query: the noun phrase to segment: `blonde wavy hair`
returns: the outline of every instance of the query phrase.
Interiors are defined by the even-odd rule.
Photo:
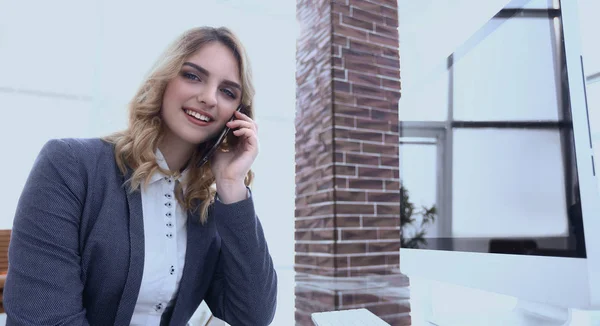
[[[159,167],[156,160],[155,152],[162,138],[165,126],[160,115],[164,92],[168,83],[179,74],[184,61],[208,43],[218,42],[229,48],[237,59],[242,89],[242,112],[252,118],[254,117],[252,102],[254,95],[254,89],[249,61],[244,48],[239,39],[227,28],[199,27],[184,32],[163,53],[139,88],[129,105],[129,123],[127,129],[105,137],[104,140],[114,145],[116,162],[121,172],[126,176],[131,169],[132,175],[126,182],[132,192],[148,184],[152,175],[158,171],[176,178],[180,176],[180,171],[167,171]],[[184,209],[198,214],[201,222],[206,223],[209,207],[213,203],[216,190],[214,186],[215,180],[210,167],[210,161],[198,168],[203,151],[208,144],[206,142],[199,145],[189,162],[187,179],[180,182],[186,182],[185,192],[179,182],[175,193],[177,199]],[[237,144],[238,139],[230,132],[219,149],[224,151]],[[253,173],[250,169],[244,183],[248,186],[252,183]]]

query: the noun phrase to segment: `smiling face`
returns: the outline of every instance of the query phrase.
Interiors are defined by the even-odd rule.
[[[181,145],[195,146],[204,142],[219,133],[223,128],[241,102],[242,93],[239,68],[238,62],[230,48],[217,41],[213,41],[204,45],[195,53],[185,60],[178,75],[167,84],[163,97],[161,116],[166,126],[164,137],[171,143],[175,141],[183,143]]]

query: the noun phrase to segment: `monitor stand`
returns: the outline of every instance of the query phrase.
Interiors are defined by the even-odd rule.
[[[530,302],[519,299],[515,308],[511,311],[504,312],[484,313],[476,311],[470,313],[436,315],[430,317],[428,321],[433,325],[442,326],[454,326],[475,325],[498,326],[502,325],[521,326],[569,326],[571,319],[571,309]]]

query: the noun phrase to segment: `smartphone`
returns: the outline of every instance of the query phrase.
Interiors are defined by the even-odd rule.
[[[209,160],[212,155],[222,143],[225,139],[230,130],[230,128],[226,126],[225,127],[218,137],[216,137],[213,145],[207,148],[203,156],[201,161],[199,162],[198,167],[202,166]],[[241,103],[236,110],[236,112],[240,112],[242,108],[242,104]],[[235,112],[234,115],[230,118],[229,122],[234,120],[235,118]]]

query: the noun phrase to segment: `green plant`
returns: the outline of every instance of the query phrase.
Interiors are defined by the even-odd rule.
[[[434,224],[437,213],[435,205],[428,208],[424,206],[415,209],[415,205],[410,200],[408,190],[400,183],[401,205],[401,210],[400,223],[402,232],[401,233],[401,248],[421,248],[427,245],[427,241],[425,237],[426,233],[426,227],[430,224]],[[420,223],[416,220],[417,215],[422,217]],[[414,232],[408,233],[409,230]]]

